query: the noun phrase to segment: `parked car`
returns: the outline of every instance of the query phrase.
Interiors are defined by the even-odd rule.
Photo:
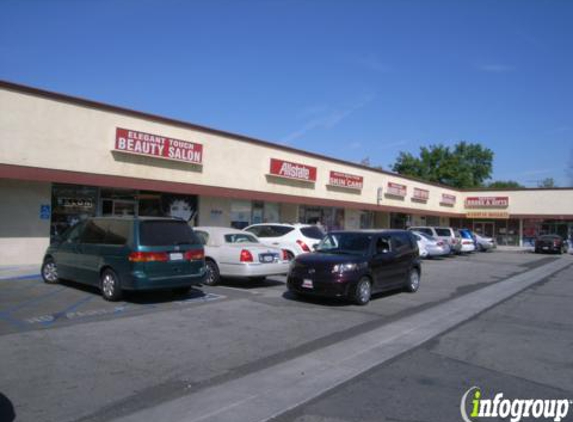
[[[92,285],[100,288],[104,299],[111,301],[120,300],[123,290],[175,289],[182,292],[189,290],[192,286],[201,284],[205,277],[204,247],[189,225],[182,220],[169,218],[99,217],[85,220],[72,227],[47,248],[41,270],[42,277],[46,283],[55,283],[61,279]]]
[[[448,243],[442,240],[437,239],[430,236],[425,233],[420,232],[412,231],[418,242],[419,249],[421,244],[425,251],[425,255],[420,254],[423,257],[429,257],[449,255],[450,253],[450,248]]]
[[[404,230],[361,230],[359,231],[334,231],[327,234],[322,240],[314,253],[299,255],[292,261],[287,279],[288,290],[294,294],[346,298],[360,305],[367,305],[373,293],[392,289],[403,288],[410,292],[417,292],[420,283],[421,267],[417,243],[412,233]]]
[[[217,227],[196,227],[195,232],[201,240],[204,246],[207,274],[204,284],[211,285],[217,284],[221,277],[233,277],[248,278],[259,281],[271,275],[287,274],[289,266],[289,261],[286,250],[274,247],[263,245],[255,235],[237,229]]]
[[[567,253],[568,249],[568,244],[561,236],[553,234],[554,235],[543,235],[537,238],[535,242],[535,253],[550,252],[554,252],[560,254]]]
[[[462,249],[461,240],[462,240],[460,234],[455,232],[454,228],[447,227],[419,226],[409,227],[409,231],[416,231],[424,233],[437,239],[444,240],[442,241],[447,242],[450,248],[450,254],[460,254]]]
[[[474,235],[472,231],[468,229],[461,229],[457,230],[461,237],[461,253],[470,253],[476,251],[476,241]]]
[[[303,253],[310,253],[323,237],[324,233],[317,225],[299,224],[262,223],[248,226],[244,230],[255,235],[264,244],[273,247],[284,249],[289,253],[289,260]]]
[[[497,247],[495,240],[495,239],[488,237],[484,237],[477,234],[475,234],[475,236],[477,244],[477,249],[480,251],[485,252],[489,250],[493,249]]]

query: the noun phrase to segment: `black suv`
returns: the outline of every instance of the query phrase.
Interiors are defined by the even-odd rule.
[[[299,255],[291,264],[287,281],[288,290],[296,295],[310,295],[347,298],[359,305],[367,305],[373,293],[400,288],[404,288],[410,292],[416,292],[419,288],[421,268],[417,243],[411,232],[403,230],[361,230],[359,231],[336,231],[328,233],[321,241],[314,253]]]

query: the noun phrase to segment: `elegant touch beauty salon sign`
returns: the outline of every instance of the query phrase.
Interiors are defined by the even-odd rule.
[[[121,128],[116,128],[115,151],[138,155],[147,156],[176,161],[186,162],[193,164],[202,164],[203,152],[203,145],[186,141],[179,140],[163,136],[157,135]]]

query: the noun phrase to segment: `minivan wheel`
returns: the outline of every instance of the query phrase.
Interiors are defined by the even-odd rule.
[[[110,269],[107,269],[102,272],[100,282],[102,295],[105,300],[112,301],[116,301],[120,299],[122,295],[122,292],[120,283],[119,278],[114,271]]]
[[[415,269],[411,269],[409,273],[407,282],[406,289],[408,292],[412,293],[416,292],[419,288],[420,280],[420,275],[419,271]]]
[[[55,261],[51,258],[47,258],[44,262],[41,269],[41,274],[43,279],[45,283],[49,284],[53,284],[58,283],[59,280],[57,272],[57,267]]]
[[[220,279],[220,274],[216,263],[210,260],[206,260],[206,270],[207,274],[205,280],[203,284],[211,286],[213,286],[219,283]]]
[[[356,287],[354,302],[359,306],[363,306],[369,303],[371,296],[371,283],[369,279],[363,276],[359,281]]]

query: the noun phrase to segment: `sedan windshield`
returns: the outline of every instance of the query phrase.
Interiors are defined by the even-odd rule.
[[[368,254],[371,242],[372,236],[367,234],[359,233],[330,233],[325,236],[319,244],[316,251],[326,253],[343,254],[364,255]]]

